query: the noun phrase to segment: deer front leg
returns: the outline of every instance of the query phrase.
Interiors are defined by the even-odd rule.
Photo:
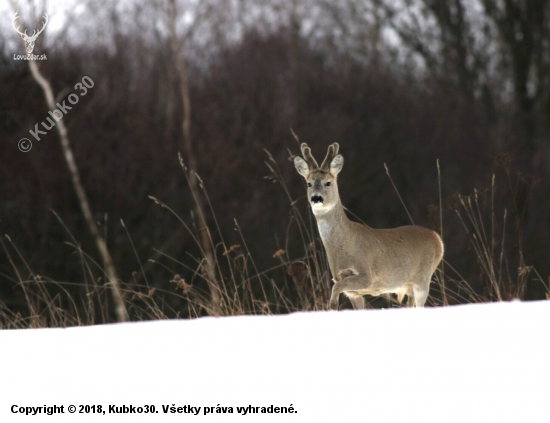
[[[340,280],[336,281],[332,289],[332,293],[329,304],[329,308],[332,310],[338,310],[339,296],[342,292],[364,290],[368,285],[368,280],[364,275],[360,275],[354,268],[349,269],[345,269],[339,272]]]
[[[332,310],[338,310],[339,302],[339,296],[340,292],[339,291],[335,289],[338,282],[336,282],[332,289],[332,292],[331,297],[329,303],[329,309]]]
[[[365,304],[365,300],[363,296],[357,295],[346,294],[348,297],[352,305],[355,310],[362,310],[366,308]]]

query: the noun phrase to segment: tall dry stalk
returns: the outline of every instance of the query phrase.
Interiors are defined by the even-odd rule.
[[[505,208],[498,215],[502,214],[502,221],[497,221],[497,211],[495,207],[496,188],[498,184],[494,173],[491,180],[490,198],[486,193],[488,189],[474,190],[473,194],[466,196],[458,195],[458,204],[455,211],[463,227],[470,237],[471,245],[477,256],[482,271],[489,282],[490,288],[490,296],[498,301],[510,300],[516,298],[524,300],[528,282],[537,281],[546,287],[545,283],[534,267],[527,264],[525,259],[524,250],[523,228],[525,217],[525,211],[538,178],[524,179],[520,173],[515,173],[510,169],[511,155],[502,153],[496,156],[496,161],[505,171],[508,182],[508,194],[511,201],[511,213]],[[518,237],[514,240],[506,233],[509,218],[514,230],[510,235]],[[526,193],[524,203],[520,204],[519,195],[521,189]],[[505,253],[515,250],[517,256],[514,260]],[[503,234],[498,235],[497,226]],[[498,250],[500,243],[500,253]]]
[[[438,179],[439,206],[439,213],[440,235],[441,239],[444,244],[443,227],[442,202],[441,176],[439,160],[437,158],[436,165],[437,163]],[[440,278],[439,278],[441,290],[443,305],[448,305],[448,301],[447,296],[445,282],[445,260],[442,260],[440,266]]]
[[[220,315],[220,292],[216,276],[215,259],[211,237],[207,225],[203,200],[199,189],[200,183],[196,173],[197,167],[191,135],[191,102],[187,70],[185,60],[182,52],[183,44],[178,36],[177,29],[177,12],[175,0],[169,0],[168,4],[169,26],[173,59],[176,67],[179,79],[179,87],[183,105],[182,128],[182,145],[189,172],[189,184],[194,197],[195,211],[198,217],[200,247],[204,256],[202,267],[206,277],[210,292],[210,307],[215,315]],[[192,27],[181,40],[184,41],[192,35],[193,29]],[[195,17],[195,25],[200,21],[201,17]]]
[[[55,126],[58,133],[63,155],[71,176],[72,183],[79,201],[82,212],[102,259],[106,276],[109,282],[113,299],[115,303],[115,312],[118,322],[128,321],[128,314],[122,296],[119,282],[114,264],[104,239],[99,231],[92,214],[88,199],[80,178],[79,170],[76,163],[68,135],[68,132],[63,120],[59,120]],[[55,97],[50,83],[41,73],[37,64],[34,60],[29,60],[28,62],[31,73],[35,81],[39,84],[43,91],[46,102],[50,111],[56,110]],[[14,0],[10,0],[12,8],[16,13],[17,8]]]

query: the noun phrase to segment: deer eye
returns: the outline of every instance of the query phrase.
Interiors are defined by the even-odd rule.
[[[330,180],[329,182],[327,182],[326,181],[325,186],[330,186],[331,184]]]
[[[311,187],[312,185],[309,181],[307,184],[308,187]]]

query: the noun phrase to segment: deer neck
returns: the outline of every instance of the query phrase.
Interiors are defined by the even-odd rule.
[[[330,209],[325,211],[325,210],[314,211],[315,218],[316,218],[320,235],[322,240],[325,245],[329,243],[340,235],[348,233],[350,224],[340,200]]]

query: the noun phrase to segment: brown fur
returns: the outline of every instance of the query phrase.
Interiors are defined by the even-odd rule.
[[[308,146],[304,143],[301,147],[305,160],[298,156],[294,160],[296,168],[308,183],[308,195],[328,259],[334,282],[329,308],[338,309],[338,295],[343,292],[350,298],[355,308],[364,308],[363,295],[379,295],[385,293],[396,293],[401,303],[406,294],[409,298],[408,305],[413,306],[422,307],[426,302],[432,275],[443,257],[444,249],[441,239],[436,232],[420,226],[406,226],[390,229],[375,229],[348,219],[340,200],[337,183],[337,176],[343,166],[343,157],[338,153],[339,147],[337,142],[328,147],[327,155],[319,168]]]

